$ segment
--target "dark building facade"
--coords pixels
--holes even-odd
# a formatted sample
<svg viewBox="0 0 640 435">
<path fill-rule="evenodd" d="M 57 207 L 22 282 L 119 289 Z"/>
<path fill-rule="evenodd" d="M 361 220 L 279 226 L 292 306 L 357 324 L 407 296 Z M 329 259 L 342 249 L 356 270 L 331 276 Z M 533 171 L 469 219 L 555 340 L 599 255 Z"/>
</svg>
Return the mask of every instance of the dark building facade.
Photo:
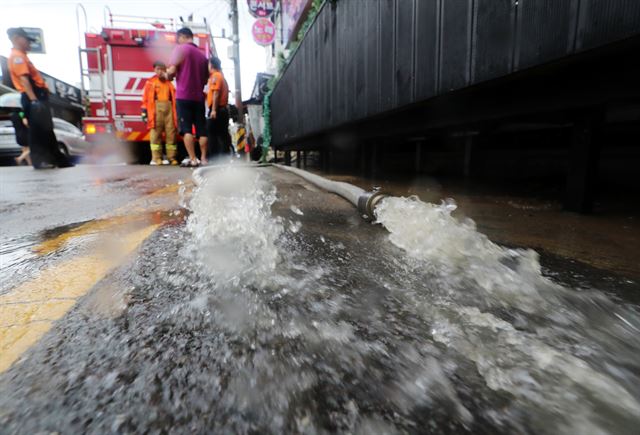
<svg viewBox="0 0 640 435">
<path fill-rule="evenodd" d="M 430 134 L 444 134 L 481 138 L 502 129 L 553 127 L 575 129 L 568 140 L 579 142 L 568 152 L 588 166 L 595 157 L 585 139 L 575 138 L 581 126 L 589 125 L 589 137 L 597 137 L 602 126 L 620 122 L 637 122 L 640 105 L 638 50 L 640 46 L 640 2 L 632 0 L 339 0 L 326 2 L 294 54 L 271 95 L 273 144 L 280 149 L 313 149 L 330 150 L 333 136 L 348 137 L 361 148 L 392 138 L 398 142 L 418 138 L 427 149 Z M 587 182 L 589 168 L 576 169 L 573 186 Z"/>
</svg>

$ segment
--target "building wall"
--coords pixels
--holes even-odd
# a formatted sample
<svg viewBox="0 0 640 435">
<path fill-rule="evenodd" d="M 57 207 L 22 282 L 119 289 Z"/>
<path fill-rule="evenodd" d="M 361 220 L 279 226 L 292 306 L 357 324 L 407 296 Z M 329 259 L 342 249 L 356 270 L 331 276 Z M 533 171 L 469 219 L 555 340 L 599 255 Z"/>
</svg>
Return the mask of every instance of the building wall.
<svg viewBox="0 0 640 435">
<path fill-rule="evenodd" d="M 290 62 L 274 91 L 271 101 L 273 142 L 279 146 L 353 122 L 379 116 L 472 86 L 496 80 L 580 53 L 640 34 L 640 2 L 636 0 L 339 0 L 326 2 Z"/>
</svg>

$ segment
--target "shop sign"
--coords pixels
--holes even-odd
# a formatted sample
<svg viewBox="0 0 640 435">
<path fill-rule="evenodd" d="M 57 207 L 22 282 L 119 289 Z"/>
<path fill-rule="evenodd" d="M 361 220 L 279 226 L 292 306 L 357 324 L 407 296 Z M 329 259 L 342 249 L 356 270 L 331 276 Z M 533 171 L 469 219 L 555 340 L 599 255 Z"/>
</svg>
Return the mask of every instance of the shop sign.
<svg viewBox="0 0 640 435">
<path fill-rule="evenodd" d="M 274 42 L 276 34 L 276 30 L 275 25 L 268 19 L 264 18 L 260 18 L 255 21 L 252 27 L 252 33 L 254 41 L 258 44 L 264 46 L 270 45 Z"/>
</svg>

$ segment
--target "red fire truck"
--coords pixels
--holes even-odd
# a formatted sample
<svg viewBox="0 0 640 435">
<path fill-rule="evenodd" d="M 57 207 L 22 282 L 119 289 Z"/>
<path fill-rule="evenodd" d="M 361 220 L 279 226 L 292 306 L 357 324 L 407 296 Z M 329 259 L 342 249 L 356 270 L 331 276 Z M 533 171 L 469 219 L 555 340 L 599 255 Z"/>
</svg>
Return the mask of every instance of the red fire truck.
<svg viewBox="0 0 640 435">
<path fill-rule="evenodd" d="M 104 14 L 104 26 L 100 32 L 81 31 L 79 52 L 83 98 L 86 106 L 86 115 L 83 119 L 84 132 L 89 141 L 102 141 L 117 138 L 133 145 L 132 152 L 138 156 L 146 154 L 149 133 L 146 124 L 141 121 L 141 97 L 146 80 L 153 76 L 153 64 L 157 59 L 168 63 L 170 55 L 176 43 L 176 26 L 190 28 L 195 35 L 194 42 L 208 58 L 217 52 L 207 23 L 195 23 L 190 16 L 188 21 L 147 17 L 138 17 L 115 15 L 106 6 Z M 83 13 L 86 24 L 86 13 L 80 4 L 78 10 L 78 24 Z"/>
</svg>

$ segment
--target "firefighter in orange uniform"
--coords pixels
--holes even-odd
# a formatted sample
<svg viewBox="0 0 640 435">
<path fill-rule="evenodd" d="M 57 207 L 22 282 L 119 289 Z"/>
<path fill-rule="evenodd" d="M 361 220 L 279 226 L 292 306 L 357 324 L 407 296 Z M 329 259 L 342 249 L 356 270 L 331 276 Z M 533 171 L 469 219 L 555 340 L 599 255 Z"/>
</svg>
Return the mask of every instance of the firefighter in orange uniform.
<svg viewBox="0 0 640 435">
<path fill-rule="evenodd" d="M 153 66 L 156 75 L 147 80 L 143 91 L 142 108 L 142 117 L 150 130 L 151 165 L 163 165 L 162 152 L 162 133 L 165 133 L 166 154 L 168 162 L 172 165 L 178 165 L 177 156 L 176 131 L 177 122 L 176 109 L 175 89 L 172 83 L 163 77 L 166 67 L 164 63 L 156 61 Z"/>
<path fill-rule="evenodd" d="M 29 126 L 28 135 L 28 141 L 32 161 L 34 169 L 45 169 L 57 167 L 69 167 L 73 165 L 64 154 L 60 151 L 54 131 L 51 110 L 48 102 L 49 98 L 49 90 L 44 79 L 28 58 L 27 53 L 31 47 L 32 38 L 21 28 L 11 28 L 6 31 L 13 46 L 8 61 L 9 74 L 16 90 L 21 93 L 21 104 Z"/>
<path fill-rule="evenodd" d="M 210 78 L 208 83 L 207 102 L 207 107 L 209 111 L 207 122 L 207 127 L 209 150 L 213 156 L 218 156 L 227 154 L 232 150 L 231 138 L 229 134 L 228 85 L 222 71 L 220 58 L 212 57 L 209 64 L 210 74 Z"/>
</svg>

